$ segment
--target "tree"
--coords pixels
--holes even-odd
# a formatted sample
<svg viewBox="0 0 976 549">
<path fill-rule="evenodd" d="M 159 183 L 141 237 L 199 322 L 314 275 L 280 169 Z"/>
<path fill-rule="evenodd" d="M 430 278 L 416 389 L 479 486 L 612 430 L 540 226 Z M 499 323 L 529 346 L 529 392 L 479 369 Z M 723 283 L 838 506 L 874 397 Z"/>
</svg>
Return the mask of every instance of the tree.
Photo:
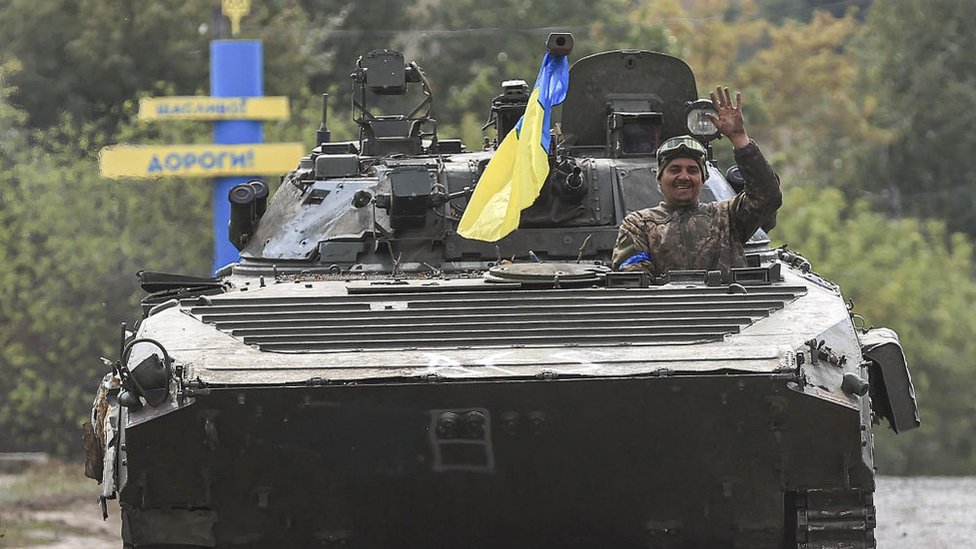
<svg viewBox="0 0 976 549">
<path fill-rule="evenodd" d="M 844 152 L 885 145 L 889 133 L 869 122 L 879 101 L 872 89 L 862 87 L 862 75 L 857 64 L 852 62 L 859 23 L 852 13 L 839 18 L 820 10 L 806 24 L 790 20 L 768 30 L 768 46 L 761 49 L 739 68 L 737 80 L 746 83 L 753 114 L 760 120 L 757 135 L 770 145 L 784 169 L 784 178 L 790 182 L 843 185 L 853 189 L 859 182 L 837 177 L 845 162 L 856 163 L 858 158 Z"/>
<path fill-rule="evenodd" d="M 17 91 L 11 100 L 26 111 L 32 126 L 45 127 L 57 124 L 62 113 L 68 113 L 78 119 L 98 120 L 98 128 L 109 129 L 121 119 L 120 105 L 139 91 L 152 89 L 161 81 L 172 82 L 181 93 L 192 94 L 205 87 L 207 72 L 207 25 L 212 15 L 209 1 L 171 2 L 140 2 L 136 0 L 113 2 L 102 0 L 53 0 L 39 3 L 31 0 L 3 0 L 0 5 L 4 17 L 0 21 L 0 43 L 5 44 L 2 54 L 4 60 L 18 59 L 23 69 L 9 79 Z"/>
<path fill-rule="evenodd" d="M 873 203 L 896 216 L 917 216 L 944 220 L 950 230 L 976 235 L 976 170 L 970 167 L 971 152 L 976 144 L 976 63 L 972 53 L 976 45 L 970 22 L 976 18 L 976 3 L 964 0 L 904 0 L 896 10 L 884 2 L 875 4 L 869 12 L 861 49 L 863 62 L 869 77 L 867 89 L 879 95 L 879 107 L 870 121 L 893 135 L 886 143 L 860 150 L 851 179 L 862 186 Z"/>
<path fill-rule="evenodd" d="M 828 12 L 837 18 L 851 13 L 862 14 L 872 4 L 872 0 L 848 0 L 844 1 L 830 0 L 759 0 L 762 16 L 777 24 L 781 24 L 784 20 L 791 19 L 803 21 L 809 21 L 817 11 Z"/>
<path fill-rule="evenodd" d="M 641 28 L 663 27 L 666 39 L 664 51 L 679 57 L 686 61 L 696 74 L 700 96 L 707 97 L 709 91 L 719 84 L 730 84 L 736 72 L 737 63 L 761 42 L 765 35 L 767 23 L 758 16 L 758 7 L 751 0 L 704 0 L 695 5 L 696 11 L 687 10 L 679 0 L 657 0 L 639 6 L 632 14 L 631 21 Z"/>
<path fill-rule="evenodd" d="M 91 122 L 96 131 L 110 132 L 127 117 L 121 105 L 142 93 L 191 95 L 208 93 L 209 42 L 214 38 L 226 38 L 226 22 L 214 1 L 158 2 L 91 0 L 54 0 L 38 3 L 31 0 L 0 0 L 0 43 L 4 43 L 0 61 L 18 61 L 23 69 L 8 78 L 17 91 L 9 100 L 27 112 L 31 127 L 49 127 L 59 124 L 62 113 Z M 324 2 L 273 1 L 252 3 L 252 12 L 243 20 L 240 38 L 261 38 L 264 44 L 266 94 L 299 98 L 328 92 L 338 96 L 337 107 L 349 104 L 349 74 L 357 57 L 370 49 L 391 46 L 396 34 L 381 29 L 409 27 L 408 3 L 389 0 L 365 2 L 331 0 Z"/>
<path fill-rule="evenodd" d="M 135 272 L 140 269 L 174 270 L 197 274 L 207 273 L 210 255 L 208 186 L 200 182 L 166 181 L 140 183 L 105 181 L 98 176 L 94 155 L 101 144 L 89 141 L 93 128 L 70 120 L 43 132 L 25 127 L 26 115 L 10 106 L 5 99 L 14 94 L 8 86 L 0 96 L 0 126 L 6 129 L 0 141 L 0 374 L 4 380 L 0 391 L 0 451 L 31 449 L 70 453 L 80 449 L 74 433 L 85 416 L 97 380 L 107 369 L 97 357 L 117 357 L 120 320 L 133 319 L 142 292 L 137 286 Z M 181 135 L 182 140 L 193 140 L 191 135 Z"/>
</svg>

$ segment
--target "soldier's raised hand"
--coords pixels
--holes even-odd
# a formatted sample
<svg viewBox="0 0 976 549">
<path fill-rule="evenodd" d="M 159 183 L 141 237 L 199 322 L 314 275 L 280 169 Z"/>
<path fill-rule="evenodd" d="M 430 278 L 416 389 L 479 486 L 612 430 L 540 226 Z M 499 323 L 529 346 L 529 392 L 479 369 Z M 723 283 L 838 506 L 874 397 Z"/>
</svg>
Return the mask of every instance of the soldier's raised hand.
<svg viewBox="0 0 976 549">
<path fill-rule="evenodd" d="M 736 92 L 735 103 L 732 102 L 729 88 L 718 86 L 715 92 L 710 92 L 710 98 L 718 115 L 707 114 L 711 121 L 722 134 L 729 138 L 735 148 L 741 148 L 749 143 L 749 138 L 745 130 L 741 107 L 741 92 Z"/>
</svg>

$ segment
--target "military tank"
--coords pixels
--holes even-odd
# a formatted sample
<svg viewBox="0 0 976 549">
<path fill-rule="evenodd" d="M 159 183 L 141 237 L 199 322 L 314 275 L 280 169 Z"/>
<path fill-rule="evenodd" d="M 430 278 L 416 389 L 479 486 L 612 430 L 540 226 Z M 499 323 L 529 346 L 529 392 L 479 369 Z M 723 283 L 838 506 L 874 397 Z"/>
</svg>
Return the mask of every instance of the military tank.
<svg viewBox="0 0 976 549">
<path fill-rule="evenodd" d="M 242 258 L 213 279 L 140 272 L 146 295 L 138 324 L 120 335 L 119 357 L 101 383 L 86 434 L 89 475 L 101 483 L 101 503 L 119 498 L 124 547 L 834 547 L 875 547 L 873 428 L 884 420 L 898 433 L 920 425 L 913 390 L 898 336 L 884 328 L 865 330 L 838 288 L 792 250 L 771 247 L 763 229 L 747 245 L 748 266 L 727 272 L 673 271 L 662 279 L 608 269 L 618 225 L 627 213 L 659 203 L 654 153 L 660 141 L 691 132 L 708 146 L 718 134 L 703 121 L 711 102 L 699 99 L 694 74 L 681 59 L 647 50 L 610 51 L 578 59 L 571 68 L 569 89 L 549 153 L 551 171 L 538 199 L 522 213 L 519 229 L 495 243 L 467 240 L 456 233 L 459 217 L 497 145 L 523 115 L 530 90 L 524 81 L 510 80 L 492 101 L 484 150 L 467 151 L 459 140 L 438 137 L 431 88 L 421 67 L 394 50 L 375 50 L 361 57 L 352 76 L 359 140 L 334 143 L 326 126 L 327 97 L 315 146 L 268 199 L 268 185 L 258 180 L 232 189 L 230 235 Z M 702 200 L 725 200 L 737 192 L 734 166 L 726 178 L 711 157 Z M 573 37 L 554 33 L 546 44 L 551 54 L 569 55 Z M 392 102 L 409 106 L 392 114 L 376 105 Z"/>
</svg>

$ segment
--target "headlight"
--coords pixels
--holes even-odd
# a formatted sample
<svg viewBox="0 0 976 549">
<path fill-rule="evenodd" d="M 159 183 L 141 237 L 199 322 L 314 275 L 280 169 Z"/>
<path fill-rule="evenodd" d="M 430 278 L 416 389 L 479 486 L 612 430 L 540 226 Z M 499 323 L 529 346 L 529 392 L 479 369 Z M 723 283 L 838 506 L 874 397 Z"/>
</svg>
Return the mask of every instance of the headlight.
<svg viewBox="0 0 976 549">
<path fill-rule="evenodd" d="M 688 130 L 691 135 L 709 140 L 717 138 L 719 134 L 719 131 L 709 118 L 708 114 L 716 115 L 716 111 L 710 100 L 706 99 L 700 99 L 696 101 L 688 103 L 686 108 L 687 112 L 686 122 Z"/>
<path fill-rule="evenodd" d="M 165 349 L 156 341 L 146 338 L 132 340 L 123 350 L 121 361 L 121 370 L 123 391 L 119 398 L 122 405 L 137 409 L 141 407 L 140 396 L 151 406 L 157 406 L 166 400 L 169 395 L 170 365 L 172 361 Z"/>
</svg>

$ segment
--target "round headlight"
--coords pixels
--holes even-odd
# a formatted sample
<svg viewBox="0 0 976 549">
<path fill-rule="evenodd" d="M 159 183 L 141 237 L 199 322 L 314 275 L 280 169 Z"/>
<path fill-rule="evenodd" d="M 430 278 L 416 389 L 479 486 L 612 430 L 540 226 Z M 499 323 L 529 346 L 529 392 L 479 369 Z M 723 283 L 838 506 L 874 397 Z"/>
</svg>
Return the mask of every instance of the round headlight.
<svg viewBox="0 0 976 549">
<path fill-rule="evenodd" d="M 717 128 L 708 117 L 708 114 L 716 115 L 716 111 L 710 100 L 706 99 L 701 99 L 688 104 L 686 122 L 689 133 L 694 136 L 709 139 L 713 139 L 717 137 L 719 133 Z"/>
<path fill-rule="evenodd" d="M 170 367 L 172 360 L 164 348 L 156 341 L 146 338 L 140 338 L 129 342 L 123 350 L 121 362 L 122 384 L 124 389 L 130 394 L 127 402 L 134 404 L 133 400 L 141 397 L 152 406 L 157 406 L 165 401 L 169 395 L 169 383 L 171 375 Z"/>
</svg>

